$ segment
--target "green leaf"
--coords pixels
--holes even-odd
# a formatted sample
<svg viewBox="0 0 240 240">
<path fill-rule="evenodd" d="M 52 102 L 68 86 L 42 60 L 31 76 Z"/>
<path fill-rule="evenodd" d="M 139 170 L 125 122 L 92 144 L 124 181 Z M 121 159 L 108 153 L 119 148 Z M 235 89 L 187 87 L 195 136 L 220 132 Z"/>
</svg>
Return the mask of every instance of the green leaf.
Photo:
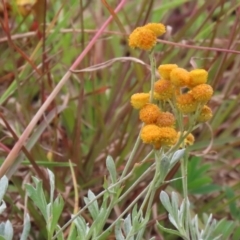
<svg viewBox="0 0 240 240">
<path fill-rule="evenodd" d="M 226 186 L 225 191 L 228 201 L 228 203 L 231 215 L 235 218 L 239 220 L 240 220 L 240 211 L 238 207 L 237 206 L 236 200 L 232 201 L 234 200 L 231 200 L 236 198 L 234 191 L 229 187 L 227 187 Z"/>
<path fill-rule="evenodd" d="M 232 240 L 239 240 L 240 232 L 240 227 L 238 227 L 234 229 L 234 234 L 233 232 Z"/>
<path fill-rule="evenodd" d="M 209 185 L 205 185 L 196 189 L 195 189 L 188 191 L 192 193 L 190 194 L 207 194 L 217 191 L 221 190 L 221 187 L 217 185 L 213 184 L 207 184 Z"/>
<path fill-rule="evenodd" d="M 185 237 L 178 232 L 178 231 L 171 229 L 166 228 L 161 225 L 157 222 L 157 227 L 158 227 L 160 231 L 164 231 L 164 232 L 176 235 L 180 237 L 184 237 L 183 238 Z"/>
<path fill-rule="evenodd" d="M 51 235 L 52 235 L 57 226 L 58 221 L 61 215 L 62 215 L 62 211 L 64 206 L 64 202 L 61 196 L 59 195 L 55 200 L 53 203 L 52 208 L 52 214 L 51 218 L 50 231 Z"/>
<path fill-rule="evenodd" d="M 232 234 L 235 227 L 233 222 L 231 221 L 227 221 L 226 219 L 222 219 L 222 220 L 218 222 L 213 234 L 214 237 L 221 235 L 221 239 L 229 239 L 230 235 Z"/>
<path fill-rule="evenodd" d="M 57 237 L 57 240 L 64 240 L 64 237 L 63 232 L 60 232 Z M 58 226 L 57 224 L 56 229 L 57 232 L 61 229 L 59 225 Z M 72 239 L 74 239 L 73 237 Z"/>
<path fill-rule="evenodd" d="M 105 224 L 107 217 L 108 217 L 106 209 L 101 208 L 99 213 L 97 217 L 94 221 L 91 227 L 90 228 L 89 233 L 88 231 L 87 239 L 89 239 L 93 233 L 93 235 L 92 239 L 94 239 L 99 236 L 102 232 L 103 227 Z"/>
<path fill-rule="evenodd" d="M 34 203 L 39 209 L 44 217 L 44 218 L 46 222 L 48 221 L 47 214 L 47 204 L 46 200 L 42 187 L 42 181 L 41 181 L 34 177 L 32 177 L 34 182 L 35 182 L 36 187 L 35 189 L 32 185 L 28 184 L 25 185 L 26 191 L 28 195 L 32 200 Z"/>
</svg>

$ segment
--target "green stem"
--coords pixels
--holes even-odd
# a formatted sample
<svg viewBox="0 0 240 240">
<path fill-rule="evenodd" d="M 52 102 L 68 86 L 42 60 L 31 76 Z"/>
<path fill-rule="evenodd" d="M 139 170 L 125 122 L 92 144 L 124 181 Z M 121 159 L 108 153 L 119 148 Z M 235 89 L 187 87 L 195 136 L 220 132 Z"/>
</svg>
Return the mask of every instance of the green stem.
<svg viewBox="0 0 240 240">
<path fill-rule="evenodd" d="M 119 181 L 121 181 L 125 176 L 126 175 L 129 168 L 134 158 L 134 156 L 137 150 L 140 143 L 141 138 L 140 137 L 140 132 L 133 148 L 128 160 L 124 169 L 120 177 Z"/>
<path fill-rule="evenodd" d="M 162 154 L 159 155 L 161 156 L 157 156 L 157 151 L 155 151 L 155 157 L 156 167 L 154 176 L 152 181 L 150 185 L 150 187 L 147 193 L 141 206 L 139 210 L 139 214 L 143 208 L 144 208 L 146 203 L 148 202 L 147 212 L 150 208 L 152 204 L 152 202 L 150 202 L 151 196 L 154 196 L 156 191 L 156 183 L 159 179 L 159 171 L 161 163 L 161 158 Z M 163 178 L 163 180 L 162 183 L 164 180 Z"/>
<path fill-rule="evenodd" d="M 152 50 L 149 54 L 150 63 L 151 67 L 151 89 L 150 96 L 150 100 L 151 104 L 153 102 L 154 92 L 155 75 L 156 68 L 156 64 L 154 56 L 154 50 Z"/>
<path fill-rule="evenodd" d="M 186 234 L 189 240 L 189 220 L 190 222 L 189 215 L 189 211 L 187 203 L 188 199 L 188 193 L 187 176 L 187 167 L 188 161 L 187 154 L 185 154 L 182 160 L 181 167 L 181 173 L 183 178 L 182 179 L 183 190 L 184 202 L 185 208 L 184 206 L 185 211 L 184 216 L 185 222 L 185 226 Z"/>
<path fill-rule="evenodd" d="M 155 166 L 155 164 L 154 164 L 146 170 L 133 184 L 129 189 L 128 188 L 126 192 L 124 192 L 124 193 L 118 200 L 117 202 L 120 202 L 133 190 L 139 183 L 140 182 L 144 179 L 145 176 L 149 174 L 150 171 L 151 173 L 151 171 Z"/>
</svg>

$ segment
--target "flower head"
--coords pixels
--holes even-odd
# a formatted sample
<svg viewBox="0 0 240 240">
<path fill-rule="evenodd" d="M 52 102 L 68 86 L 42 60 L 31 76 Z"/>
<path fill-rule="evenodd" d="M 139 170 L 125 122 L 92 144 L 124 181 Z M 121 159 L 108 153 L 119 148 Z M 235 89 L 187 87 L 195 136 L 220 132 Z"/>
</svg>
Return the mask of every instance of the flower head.
<svg viewBox="0 0 240 240">
<path fill-rule="evenodd" d="M 155 82 L 154 86 L 154 90 L 155 94 L 154 93 L 154 98 L 158 100 L 166 100 L 171 99 L 174 93 L 174 88 L 170 81 L 161 79 Z"/>
<path fill-rule="evenodd" d="M 192 146 L 195 141 L 195 138 L 193 134 L 191 133 L 189 134 L 188 134 L 184 140 L 185 145 L 190 146 L 191 144 Z"/>
<path fill-rule="evenodd" d="M 178 137 L 176 130 L 170 127 L 160 127 L 160 131 L 159 142 L 161 146 L 171 146 L 176 144 L 177 140 L 177 135 Z"/>
<path fill-rule="evenodd" d="M 161 23 L 149 23 L 144 26 L 144 27 L 154 32 L 157 37 L 161 36 L 162 35 L 166 32 L 166 27 Z"/>
<path fill-rule="evenodd" d="M 180 112 L 185 113 L 183 114 L 188 114 L 193 112 L 196 111 L 196 110 L 198 106 L 198 102 L 196 101 L 191 93 L 187 93 L 185 94 L 179 95 L 177 98 L 177 106 Z"/>
<path fill-rule="evenodd" d="M 171 71 L 170 75 L 170 79 L 173 85 L 177 87 L 184 87 L 188 85 L 190 80 L 190 75 L 188 71 L 182 68 L 175 68 Z"/>
<path fill-rule="evenodd" d="M 173 127 L 175 124 L 175 118 L 173 114 L 168 112 L 161 112 L 158 117 L 156 123 L 157 126 L 162 127 Z"/>
<path fill-rule="evenodd" d="M 160 65 L 158 68 L 158 71 L 161 77 L 166 80 L 170 80 L 170 74 L 173 69 L 177 68 L 179 67 L 175 64 L 162 64 L 164 65 Z"/>
<path fill-rule="evenodd" d="M 182 143 L 180 147 L 183 147 L 183 145 L 186 146 L 190 146 L 193 145 L 194 141 L 195 143 L 195 138 L 193 134 L 191 133 L 190 133 L 185 137 L 184 142 L 184 144 L 183 144 Z M 178 140 L 180 138 L 181 134 L 181 132 L 178 132 Z M 184 135 L 188 132 L 184 131 L 183 135 Z"/>
<path fill-rule="evenodd" d="M 143 107 L 145 104 L 149 103 L 150 94 L 148 93 L 135 93 L 137 94 L 133 94 L 131 97 L 131 104 L 135 109 L 139 109 Z"/>
<path fill-rule="evenodd" d="M 210 108 L 206 105 L 204 105 L 203 108 L 202 108 L 200 113 L 197 119 L 198 122 L 206 122 L 211 119 L 213 115 L 212 112 L 211 108 Z"/>
<path fill-rule="evenodd" d="M 138 27 L 130 34 L 129 39 L 129 46 L 133 48 L 139 48 L 145 50 L 150 50 L 155 46 L 157 39 L 156 34 L 151 30 L 147 28 L 143 27 Z"/>
<path fill-rule="evenodd" d="M 158 106 L 154 104 L 147 104 L 140 110 L 139 115 L 139 117 L 141 121 L 147 124 L 150 124 L 155 123 L 160 113 L 160 110 Z"/>
<path fill-rule="evenodd" d="M 159 142 L 159 137 L 161 133 L 161 131 L 159 127 L 153 124 L 148 124 L 150 125 L 146 125 L 142 128 L 140 136 L 143 142 L 149 144 L 157 144 L 155 143 Z"/>
<path fill-rule="evenodd" d="M 202 69 L 195 69 L 189 72 L 191 78 L 189 84 L 187 85 L 191 88 L 196 86 L 200 84 L 203 84 L 207 82 L 208 72 L 206 70 Z"/>
<path fill-rule="evenodd" d="M 213 90 L 211 86 L 207 84 L 201 84 L 196 86 L 190 91 L 196 101 L 200 103 L 205 103 L 209 101 L 213 94 Z"/>
</svg>

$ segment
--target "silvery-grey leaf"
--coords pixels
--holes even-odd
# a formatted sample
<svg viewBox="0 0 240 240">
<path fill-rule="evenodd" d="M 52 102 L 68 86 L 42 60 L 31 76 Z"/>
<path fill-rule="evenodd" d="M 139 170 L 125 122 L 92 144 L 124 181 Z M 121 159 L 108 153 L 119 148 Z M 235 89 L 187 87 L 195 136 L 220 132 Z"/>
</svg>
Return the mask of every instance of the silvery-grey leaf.
<svg viewBox="0 0 240 240">
<path fill-rule="evenodd" d="M 20 240 L 27 240 L 28 238 L 29 233 L 30 231 L 31 225 L 30 218 L 28 214 L 27 213 L 24 219 L 24 225 Z"/>
<path fill-rule="evenodd" d="M 178 211 L 178 206 L 179 202 L 178 195 L 174 192 L 173 191 L 171 195 L 172 205 L 172 213 L 174 218 L 177 223 L 178 227 L 179 226 Z"/>
<path fill-rule="evenodd" d="M 13 228 L 11 223 L 8 219 L 5 224 L 4 235 L 5 240 L 12 240 L 13 238 Z"/>
<path fill-rule="evenodd" d="M 210 234 L 213 228 L 213 225 L 211 224 L 212 218 L 212 214 L 210 214 L 209 219 L 208 217 L 206 224 L 205 222 L 203 237 L 206 237 L 207 238 Z"/>
<path fill-rule="evenodd" d="M 88 198 L 86 198 L 85 196 L 84 201 L 86 205 L 89 204 L 90 201 L 93 201 L 88 207 L 88 209 L 90 213 L 94 220 L 96 219 L 99 213 L 99 208 L 97 200 L 94 201 L 92 200 L 96 199 L 96 197 L 94 193 L 90 190 L 88 192 Z"/>
<path fill-rule="evenodd" d="M 132 228 L 131 220 L 131 216 L 129 213 L 128 216 L 124 219 L 123 228 L 125 235 L 128 235 Z"/>
<path fill-rule="evenodd" d="M 117 173 L 115 164 L 113 158 L 111 156 L 107 156 L 106 163 L 107 168 L 110 174 L 111 179 L 112 183 L 116 183 L 117 179 Z"/>
<path fill-rule="evenodd" d="M 50 202 L 53 203 L 54 194 L 55 186 L 55 177 L 52 171 L 48 169 L 47 170 L 49 176 L 50 186 Z"/>
<path fill-rule="evenodd" d="M 84 218 L 80 216 L 78 216 L 78 217 L 73 220 L 75 221 L 73 221 L 77 229 L 78 235 L 79 237 L 80 235 L 80 239 L 84 239 L 86 237 L 87 233 L 87 225 Z"/>
<path fill-rule="evenodd" d="M 184 154 L 186 149 L 180 149 L 176 151 L 173 155 L 170 161 L 170 168 L 171 168 L 182 158 Z"/>
<path fill-rule="evenodd" d="M 161 191 L 160 195 L 160 199 L 163 205 L 167 211 L 171 214 L 172 214 L 172 208 L 168 194 L 164 191 Z"/>
<path fill-rule="evenodd" d="M 125 239 L 122 232 L 121 227 L 121 223 L 122 222 L 118 221 L 115 226 L 115 234 L 116 240 L 125 240 Z"/>
<path fill-rule="evenodd" d="M 2 214 L 2 212 L 6 209 L 6 205 L 4 200 L 2 200 L 0 207 L 0 214 Z"/>
<path fill-rule="evenodd" d="M 180 230 L 180 226 L 178 226 L 177 222 L 175 220 L 172 216 L 172 215 L 169 214 L 168 217 L 169 215 L 169 221 L 179 230 Z"/>
<path fill-rule="evenodd" d="M 5 194 L 8 187 L 8 178 L 5 176 L 3 176 L 0 180 L 0 202 L 1 202 Z"/>
<path fill-rule="evenodd" d="M 198 225 L 198 217 L 196 214 L 194 218 L 195 232 L 197 236 L 197 239 L 200 239 L 200 237 Z"/>
</svg>

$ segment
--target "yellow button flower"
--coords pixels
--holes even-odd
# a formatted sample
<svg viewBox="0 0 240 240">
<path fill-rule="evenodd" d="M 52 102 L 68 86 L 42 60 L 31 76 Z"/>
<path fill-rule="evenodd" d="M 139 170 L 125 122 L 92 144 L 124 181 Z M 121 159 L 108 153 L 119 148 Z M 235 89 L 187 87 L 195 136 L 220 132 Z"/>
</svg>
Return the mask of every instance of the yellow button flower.
<svg viewBox="0 0 240 240">
<path fill-rule="evenodd" d="M 144 27 L 138 27 L 130 34 L 129 39 L 129 46 L 133 48 L 139 48 L 145 50 L 150 50 L 155 46 L 157 39 L 156 34 L 151 30 Z"/>
<path fill-rule="evenodd" d="M 190 80 L 190 75 L 188 71 L 182 68 L 175 68 L 171 71 L 170 75 L 170 79 L 173 85 L 177 87 L 184 87 L 188 85 Z"/>
<path fill-rule="evenodd" d="M 206 122 L 210 120 L 212 118 L 213 114 L 211 108 L 210 108 L 206 105 L 204 105 L 203 108 L 202 108 L 200 113 L 197 119 L 198 122 Z"/>
<path fill-rule="evenodd" d="M 177 68 L 179 67 L 175 64 L 162 64 L 164 65 L 160 65 L 158 68 L 158 71 L 161 77 L 162 78 L 166 80 L 170 80 L 170 74 L 173 69 Z"/>
<path fill-rule="evenodd" d="M 213 94 L 213 90 L 211 86 L 207 84 L 200 84 L 195 87 L 190 91 L 196 101 L 200 103 L 204 103 L 208 102 L 211 98 Z"/>
<path fill-rule="evenodd" d="M 150 95 L 149 93 L 135 93 L 137 94 L 133 94 L 131 97 L 131 104 L 135 109 L 139 109 L 143 107 L 145 104 L 149 103 Z"/>
<path fill-rule="evenodd" d="M 140 136 L 143 142 L 149 144 L 155 144 L 159 142 L 161 131 L 159 127 L 153 124 L 148 124 L 150 125 L 146 125 L 142 128 Z"/>
<path fill-rule="evenodd" d="M 160 133 L 159 142 L 161 146 L 171 146 L 176 144 L 178 137 L 177 139 L 178 134 L 177 134 L 176 130 L 170 127 L 160 127 Z"/>
<path fill-rule="evenodd" d="M 174 127 L 175 123 L 175 118 L 173 114 L 168 112 L 161 112 L 158 117 L 156 123 L 157 126 L 162 127 Z"/>
<path fill-rule="evenodd" d="M 203 84 L 207 82 L 208 74 L 208 72 L 206 70 L 202 69 L 196 69 L 189 72 L 191 78 L 189 84 L 187 85 L 191 88 L 196 86 L 200 84 Z"/>
<path fill-rule="evenodd" d="M 188 114 L 193 112 L 196 111 L 198 104 L 198 103 L 194 98 L 192 94 L 188 93 L 180 95 L 177 98 L 177 106 L 180 112 L 185 113 L 183 114 Z"/>
<path fill-rule="evenodd" d="M 147 124 L 151 124 L 156 122 L 159 115 L 161 111 L 160 110 L 158 106 L 154 104 L 146 104 L 140 111 L 139 113 L 139 117 L 141 121 Z"/>
<path fill-rule="evenodd" d="M 170 81 L 161 79 L 155 82 L 154 86 L 154 90 L 155 94 L 154 93 L 154 98 L 158 100 L 166 100 L 171 99 L 174 93 L 174 88 Z"/>
<path fill-rule="evenodd" d="M 148 23 L 150 24 L 146 24 L 144 27 L 154 32 L 157 37 L 161 36 L 162 35 L 166 32 L 166 28 L 165 25 L 164 25 L 161 23 Z"/>
<path fill-rule="evenodd" d="M 181 148 L 185 146 L 189 146 L 193 145 L 194 141 L 195 143 L 195 138 L 193 134 L 191 133 L 190 133 L 185 137 L 184 142 L 184 144 L 181 144 L 180 147 Z M 178 132 L 178 139 L 180 138 L 181 134 L 181 132 Z M 184 131 L 183 135 L 184 135 L 188 132 Z"/>
</svg>

